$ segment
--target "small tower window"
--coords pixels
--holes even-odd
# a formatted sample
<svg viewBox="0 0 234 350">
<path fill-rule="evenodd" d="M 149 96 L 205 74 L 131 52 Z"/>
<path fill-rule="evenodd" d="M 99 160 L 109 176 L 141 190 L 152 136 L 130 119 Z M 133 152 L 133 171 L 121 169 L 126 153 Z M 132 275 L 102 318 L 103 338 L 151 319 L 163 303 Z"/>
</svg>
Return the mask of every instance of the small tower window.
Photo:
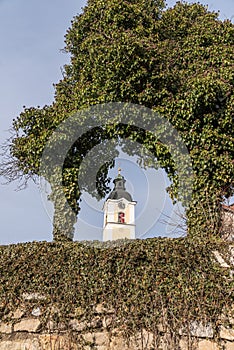
<svg viewBox="0 0 234 350">
<path fill-rule="evenodd" d="M 121 223 L 125 223 L 125 213 L 123 212 L 119 212 L 118 215 L 118 222 Z"/>
</svg>

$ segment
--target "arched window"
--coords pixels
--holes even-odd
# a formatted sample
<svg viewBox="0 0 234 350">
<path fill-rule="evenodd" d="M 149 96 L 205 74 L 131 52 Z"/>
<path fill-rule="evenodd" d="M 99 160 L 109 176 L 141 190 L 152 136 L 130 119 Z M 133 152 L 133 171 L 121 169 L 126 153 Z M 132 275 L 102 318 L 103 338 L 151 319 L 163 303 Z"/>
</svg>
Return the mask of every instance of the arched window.
<svg viewBox="0 0 234 350">
<path fill-rule="evenodd" d="M 125 213 L 123 212 L 119 212 L 118 215 L 118 222 L 121 223 L 125 223 Z"/>
</svg>

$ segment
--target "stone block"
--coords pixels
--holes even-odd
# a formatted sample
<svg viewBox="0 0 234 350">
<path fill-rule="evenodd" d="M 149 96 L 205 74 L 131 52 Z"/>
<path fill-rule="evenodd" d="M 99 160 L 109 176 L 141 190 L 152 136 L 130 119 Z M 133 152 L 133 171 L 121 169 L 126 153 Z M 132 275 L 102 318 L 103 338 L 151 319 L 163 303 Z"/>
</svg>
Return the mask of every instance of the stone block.
<svg viewBox="0 0 234 350">
<path fill-rule="evenodd" d="M 12 318 L 15 319 L 20 319 L 25 313 L 25 311 L 23 309 L 20 308 L 16 309 L 13 313 Z"/>
<path fill-rule="evenodd" d="M 22 295 L 23 299 L 27 301 L 36 300 L 46 300 L 46 297 L 42 295 L 39 293 L 23 293 Z"/>
<path fill-rule="evenodd" d="M 182 338 L 181 340 L 180 338 L 179 345 L 179 349 L 182 350 L 188 350 L 188 345 L 187 340 L 186 340 Z"/>
<path fill-rule="evenodd" d="M 40 350 L 77 350 L 79 349 L 77 344 L 76 344 L 71 340 L 69 336 L 65 335 L 50 335 L 46 334 L 44 335 L 40 335 Z"/>
<path fill-rule="evenodd" d="M 116 311 L 112 308 L 109 308 L 109 309 L 105 307 L 102 303 L 98 303 L 100 304 L 97 304 L 95 308 L 95 312 L 99 314 L 111 314 L 115 312 Z"/>
<path fill-rule="evenodd" d="M 156 339 L 157 343 L 157 347 L 154 349 L 161 350 L 173 350 L 178 349 L 183 350 L 188 350 L 187 343 L 186 341 L 182 341 L 182 339 L 181 339 L 179 344 L 178 345 L 179 340 L 176 340 L 172 338 L 170 333 L 164 333 L 164 334 L 160 336 Z M 187 346 L 183 347 L 182 346 L 186 345 Z M 179 347 L 177 346 L 181 346 L 181 349 Z M 188 349 L 190 350 L 190 348 Z"/>
<path fill-rule="evenodd" d="M 180 350 L 189 350 L 188 344 L 187 340 L 182 338 L 181 340 L 180 338 L 179 345 Z"/>
<path fill-rule="evenodd" d="M 110 341 L 109 338 L 109 334 L 106 332 L 95 332 L 94 335 L 95 343 L 98 347 L 102 346 L 106 346 L 106 347 L 108 346 Z"/>
<path fill-rule="evenodd" d="M 93 332 L 95 333 L 88 332 L 90 333 L 86 333 L 82 334 L 82 339 L 87 343 L 93 344 L 96 346 L 100 347 L 101 346 L 105 346 L 107 350 L 110 341 L 109 340 L 109 334 L 106 332 Z"/>
<path fill-rule="evenodd" d="M 103 328 L 107 328 L 111 325 L 113 321 L 112 317 L 104 317 L 102 321 L 102 324 Z"/>
<path fill-rule="evenodd" d="M 10 323 L 0 322 L 0 333 L 3 333 L 8 334 L 12 332 L 12 324 Z"/>
<path fill-rule="evenodd" d="M 24 319 L 19 322 L 18 321 L 15 325 L 14 323 L 14 331 L 16 332 L 20 331 L 19 332 L 23 331 L 30 332 L 37 332 L 40 328 L 41 324 L 40 320 L 31 318 L 33 319 Z"/>
<path fill-rule="evenodd" d="M 97 304 L 95 308 L 95 312 L 99 314 L 101 314 L 105 312 L 105 308 L 104 308 L 103 304 L 99 303 L 101 304 Z"/>
<path fill-rule="evenodd" d="M 198 342 L 198 348 L 196 349 L 201 350 L 219 350 L 219 348 L 218 344 L 213 341 L 209 340 L 202 340 Z"/>
<path fill-rule="evenodd" d="M 223 339 L 228 340 L 232 340 L 230 341 L 234 340 L 234 329 L 228 328 L 223 327 L 225 326 L 221 326 L 220 329 L 220 338 Z"/>
<path fill-rule="evenodd" d="M 200 322 L 195 322 L 197 321 L 190 323 L 190 334 L 193 336 L 203 338 L 213 338 L 214 334 L 214 331 L 211 324 L 203 324 Z"/>
<path fill-rule="evenodd" d="M 118 337 L 111 338 L 110 346 L 110 350 L 135 350 L 133 346 L 129 347 L 125 340 L 120 336 L 116 336 Z"/>
<path fill-rule="evenodd" d="M 226 342 L 223 348 L 223 349 L 228 350 L 234 350 L 234 342 Z"/>
<path fill-rule="evenodd" d="M 41 350 L 40 344 L 37 338 L 33 339 L 23 339 L 15 340 L 9 341 L 11 340 L 4 341 L 0 341 L 0 350 Z"/>
<path fill-rule="evenodd" d="M 37 307 L 33 309 L 31 313 L 33 316 L 38 317 L 42 314 L 40 307 Z"/>
<path fill-rule="evenodd" d="M 55 331 L 56 327 L 53 321 L 51 320 L 50 319 L 47 323 L 46 327 L 51 333 L 51 331 Z"/>
<path fill-rule="evenodd" d="M 102 327 L 102 319 L 98 316 L 96 317 L 95 317 L 91 320 L 92 321 L 87 323 L 88 328 L 93 328 L 91 329 L 100 328 Z"/>
<path fill-rule="evenodd" d="M 165 332 L 165 327 L 162 323 L 158 323 L 157 326 L 157 330 L 161 333 Z"/>
<path fill-rule="evenodd" d="M 206 339 L 201 339 L 194 337 L 192 337 L 188 339 L 187 340 L 185 336 L 184 338 L 181 338 L 179 342 L 179 349 L 182 350 L 216 350 L 220 349 L 216 343 L 214 341 Z M 167 348 L 166 350 L 168 350 Z"/>
<path fill-rule="evenodd" d="M 143 346 L 143 348 L 147 348 L 146 349 L 151 347 L 153 343 L 153 339 L 154 339 L 153 333 L 151 333 L 143 329 L 142 332 L 137 333 L 136 336 L 131 338 L 131 342 L 135 347 L 140 348 Z"/>
<path fill-rule="evenodd" d="M 84 321 L 80 321 L 76 319 L 71 319 L 69 323 L 69 325 L 73 330 L 78 331 L 84 331 L 85 329 L 89 329 L 102 328 L 103 324 L 102 325 L 102 320 L 100 317 L 96 317 L 91 321 L 90 322 Z"/>
<path fill-rule="evenodd" d="M 88 332 L 90 333 L 86 333 L 82 334 L 82 339 L 86 342 L 91 343 L 89 344 L 93 344 L 95 343 L 94 334 L 95 333 Z"/>
<path fill-rule="evenodd" d="M 72 330 L 80 332 L 81 331 L 85 330 L 87 327 L 87 326 L 86 322 L 80 321 L 79 321 L 76 319 L 72 319 L 71 321 L 70 319 L 69 326 L 70 326 Z"/>
</svg>

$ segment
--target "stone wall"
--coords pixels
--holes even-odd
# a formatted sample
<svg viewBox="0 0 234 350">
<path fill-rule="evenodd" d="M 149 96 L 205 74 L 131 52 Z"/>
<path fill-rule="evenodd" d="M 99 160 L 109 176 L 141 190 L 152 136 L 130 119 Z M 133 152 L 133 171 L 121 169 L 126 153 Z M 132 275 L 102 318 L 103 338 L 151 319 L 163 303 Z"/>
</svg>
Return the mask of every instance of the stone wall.
<svg viewBox="0 0 234 350">
<path fill-rule="evenodd" d="M 189 330 L 180 330 L 178 333 L 177 342 L 175 343 L 172 334 L 166 331 L 164 324 L 159 324 L 154 334 L 145 330 L 137 333 L 133 336 L 129 336 L 128 341 L 124 335 L 124 325 L 119 326 L 119 328 L 112 328 L 111 325 L 114 315 L 113 311 L 104 309 L 101 304 L 95 306 L 95 315 L 93 319 L 86 321 L 71 316 L 67 324 L 61 323 L 56 324 L 54 320 L 43 316 L 48 315 L 48 308 L 39 305 L 43 302 L 43 296 L 35 294 L 24 294 L 25 305 L 24 302 L 8 314 L 5 315 L 0 322 L 0 350 L 91 350 L 95 349 L 100 350 L 161 350 L 189 350 L 193 349 L 204 350 L 234 350 L 234 319 L 231 314 L 222 317 L 215 330 L 210 324 L 201 324 L 197 322 L 192 323 Z M 30 310 L 30 300 L 38 300 L 38 306 L 33 306 Z M 58 307 L 53 307 L 50 311 L 50 316 L 59 311 Z"/>
<path fill-rule="evenodd" d="M 118 318 L 118 307 L 114 310 L 109 307 L 105 308 L 103 304 L 92 304 L 93 296 L 89 298 L 88 312 L 80 307 L 79 301 L 67 312 L 67 303 L 61 304 L 65 298 L 60 298 L 61 288 L 56 295 L 54 289 L 49 296 L 45 289 L 41 288 L 41 293 L 31 291 L 38 291 L 33 283 L 22 287 L 19 282 L 15 287 L 17 291 L 16 297 L 11 298 L 12 289 L 0 299 L 0 309 L 1 313 L 0 324 L 0 350 L 123 350 L 230 350 L 234 350 L 234 307 L 231 300 L 227 304 L 227 298 L 233 297 L 231 286 L 228 290 L 227 297 L 222 305 L 222 309 L 217 310 L 217 303 L 215 309 L 218 315 L 223 311 L 222 315 L 218 319 L 214 316 L 215 324 L 196 321 L 187 324 L 175 322 L 175 324 L 183 324 L 184 328 L 170 327 L 172 317 L 168 321 L 165 315 L 160 315 L 159 321 L 150 323 L 154 329 L 153 333 L 145 329 L 136 331 L 132 334 L 125 334 L 129 330 L 125 316 Z M 225 270 L 225 279 L 232 284 L 234 273 L 234 244 L 228 244 L 228 254 L 224 255 L 217 250 L 212 250 L 212 260 L 217 261 Z M 220 287 L 221 295 L 217 302 L 219 304 L 224 294 L 224 289 Z M 214 287 L 211 283 L 211 300 L 214 296 Z M 26 255 L 25 259 L 32 256 L 34 251 L 31 246 L 30 255 Z M 203 314 L 204 308 L 200 307 L 199 314 Z M 85 299 L 83 306 L 87 308 L 87 299 Z M 8 270 L 10 259 L 6 261 Z M 71 300 L 76 300 L 73 293 Z M 4 283 L 0 286 L 4 291 Z M 20 274 L 24 271 L 21 266 Z M 14 249 L 12 256 L 16 256 Z M 132 320 L 130 313 L 128 320 Z M 172 329 L 177 330 L 174 334 Z M 8 285 L 12 284 L 7 280 Z M 45 264 L 46 268 L 50 264 Z"/>
<path fill-rule="evenodd" d="M 234 205 L 230 206 L 227 206 L 223 205 L 222 217 L 223 223 L 222 228 L 223 236 L 226 240 L 230 241 L 234 241 Z"/>
</svg>

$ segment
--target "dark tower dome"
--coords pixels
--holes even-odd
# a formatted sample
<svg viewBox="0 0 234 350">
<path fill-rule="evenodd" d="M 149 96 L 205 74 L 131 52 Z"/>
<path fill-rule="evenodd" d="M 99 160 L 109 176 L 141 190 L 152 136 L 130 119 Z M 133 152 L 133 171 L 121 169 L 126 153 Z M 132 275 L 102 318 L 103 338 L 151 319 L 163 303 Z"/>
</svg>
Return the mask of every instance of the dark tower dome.
<svg viewBox="0 0 234 350">
<path fill-rule="evenodd" d="M 113 181 L 115 186 L 113 190 L 107 199 L 112 199 L 116 200 L 124 198 L 130 202 L 132 202 L 133 201 L 131 196 L 129 192 L 126 191 L 125 184 L 126 180 L 124 178 L 120 173 L 121 169 L 119 169 L 119 172 L 117 176 Z"/>
</svg>

